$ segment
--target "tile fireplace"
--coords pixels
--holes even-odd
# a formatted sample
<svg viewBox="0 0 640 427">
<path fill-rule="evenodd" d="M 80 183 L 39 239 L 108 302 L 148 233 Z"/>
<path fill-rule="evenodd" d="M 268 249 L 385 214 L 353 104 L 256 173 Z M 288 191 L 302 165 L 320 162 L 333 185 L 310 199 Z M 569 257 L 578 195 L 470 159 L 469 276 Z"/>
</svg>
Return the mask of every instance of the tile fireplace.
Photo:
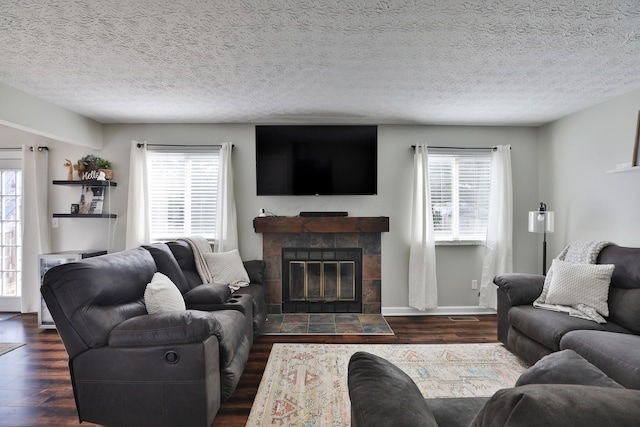
<svg viewBox="0 0 640 427">
<path fill-rule="evenodd" d="M 261 217 L 254 220 L 254 231 L 263 234 L 263 258 L 267 265 L 265 275 L 269 312 L 273 314 L 292 313 L 354 313 L 375 314 L 381 312 L 381 233 L 389 230 L 389 217 Z"/>
</svg>

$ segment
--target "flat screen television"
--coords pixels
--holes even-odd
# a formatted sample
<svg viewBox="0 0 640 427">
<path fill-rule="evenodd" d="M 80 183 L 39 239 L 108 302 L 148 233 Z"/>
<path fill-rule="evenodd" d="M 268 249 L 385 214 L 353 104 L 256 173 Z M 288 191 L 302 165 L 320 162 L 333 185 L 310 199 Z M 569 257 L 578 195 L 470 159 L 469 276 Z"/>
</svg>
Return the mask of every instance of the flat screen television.
<svg viewBox="0 0 640 427">
<path fill-rule="evenodd" d="M 273 195 L 377 195 L 377 126 L 365 125 L 257 125 L 256 130 L 256 162 L 257 196 Z"/>
</svg>

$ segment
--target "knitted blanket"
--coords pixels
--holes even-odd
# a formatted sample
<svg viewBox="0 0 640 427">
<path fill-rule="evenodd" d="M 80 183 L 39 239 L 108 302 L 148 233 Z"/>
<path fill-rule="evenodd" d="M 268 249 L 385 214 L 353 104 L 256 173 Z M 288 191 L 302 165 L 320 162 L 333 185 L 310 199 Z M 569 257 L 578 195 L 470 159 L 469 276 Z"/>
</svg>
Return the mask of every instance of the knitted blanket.
<svg viewBox="0 0 640 427">
<path fill-rule="evenodd" d="M 203 283 L 211 283 L 213 280 L 213 276 L 207 264 L 204 259 L 203 254 L 208 253 L 212 253 L 213 251 L 210 244 L 207 239 L 201 236 L 191 236 L 179 239 L 187 242 L 190 246 L 194 254 L 194 259 L 197 271 Z"/>
<path fill-rule="evenodd" d="M 533 307 L 550 310 L 566 312 L 571 316 L 594 321 L 598 323 L 606 323 L 605 319 L 597 313 L 595 309 L 584 304 L 579 304 L 572 306 L 565 306 L 553 304 L 547 304 L 546 299 L 553 276 L 553 264 L 547 273 L 541 294 L 533 303 Z M 571 243 L 564 248 L 556 259 L 576 264 L 595 264 L 600 251 L 613 243 L 606 241 L 582 241 L 578 240 Z"/>
</svg>

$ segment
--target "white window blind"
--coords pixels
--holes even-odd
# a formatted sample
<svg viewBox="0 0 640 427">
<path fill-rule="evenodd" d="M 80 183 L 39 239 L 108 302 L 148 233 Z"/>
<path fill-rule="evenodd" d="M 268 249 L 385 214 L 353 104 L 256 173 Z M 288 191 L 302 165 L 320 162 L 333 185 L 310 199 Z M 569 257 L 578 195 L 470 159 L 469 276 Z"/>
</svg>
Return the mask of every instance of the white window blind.
<svg viewBox="0 0 640 427">
<path fill-rule="evenodd" d="M 486 239 L 491 172 L 491 158 L 489 153 L 459 154 L 430 154 L 428 164 L 435 237 L 437 241 L 477 241 Z"/>
<path fill-rule="evenodd" d="M 147 156 L 149 183 L 149 195 L 151 222 L 150 227 L 152 241 L 173 239 L 197 234 L 213 241 L 215 234 L 215 226 L 218 180 L 219 149 L 203 149 L 194 147 L 193 149 L 185 148 L 179 152 L 162 149 L 149 149 Z"/>
</svg>

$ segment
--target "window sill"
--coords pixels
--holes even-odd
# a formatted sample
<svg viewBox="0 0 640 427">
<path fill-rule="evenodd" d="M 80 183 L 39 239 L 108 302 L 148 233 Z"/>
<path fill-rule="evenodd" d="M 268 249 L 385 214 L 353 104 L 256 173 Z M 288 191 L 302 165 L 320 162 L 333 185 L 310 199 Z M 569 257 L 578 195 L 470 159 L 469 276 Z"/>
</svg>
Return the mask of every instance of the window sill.
<svg viewBox="0 0 640 427">
<path fill-rule="evenodd" d="M 437 241 L 435 242 L 435 246 L 484 246 L 486 241 L 482 240 L 463 240 L 447 241 L 441 240 L 443 241 Z"/>
</svg>

